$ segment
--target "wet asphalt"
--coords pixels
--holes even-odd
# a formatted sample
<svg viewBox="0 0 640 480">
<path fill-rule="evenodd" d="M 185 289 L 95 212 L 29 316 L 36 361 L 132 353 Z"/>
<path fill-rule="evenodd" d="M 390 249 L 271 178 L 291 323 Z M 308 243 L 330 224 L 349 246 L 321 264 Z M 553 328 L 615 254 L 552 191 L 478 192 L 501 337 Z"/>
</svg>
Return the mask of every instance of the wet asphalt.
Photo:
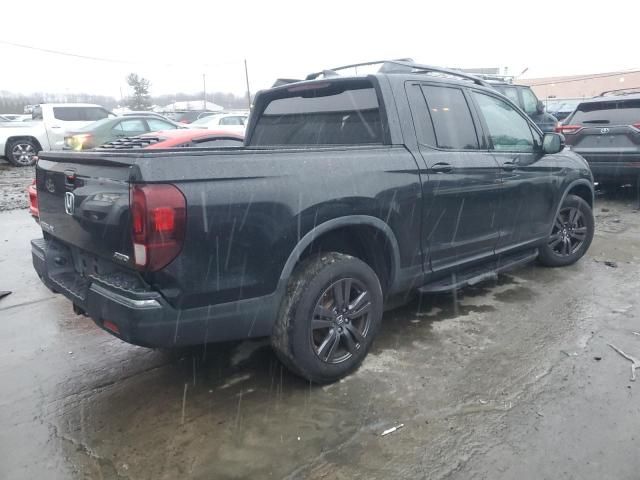
<svg viewBox="0 0 640 480">
<path fill-rule="evenodd" d="M 638 479 L 640 468 L 640 381 L 631 381 L 631 363 L 608 345 L 640 359 L 640 215 L 636 193 L 626 191 L 600 195 L 596 201 L 597 233 L 589 254 L 574 266 L 555 270 L 532 265 L 454 295 L 422 296 L 402 308 L 385 313 L 383 328 L 362 368 L 345 380 L 329 386 L 315 387 L 286 372 L 264 341 L 234 342 L 172 352 L 133 347 L 97 328 L 88 318 L 72 314 L 70 302 L 43 287 L 31 267 L 29 240 L 39 236 L 39 228 L 24 209 L 0 212 L 0 290 L 14 291 L 0 303 L 0 479 L 178 479 L 263 479 Z M 405 426 L 383 437 L 380 433 L 401 423 Z"/>
</svg>

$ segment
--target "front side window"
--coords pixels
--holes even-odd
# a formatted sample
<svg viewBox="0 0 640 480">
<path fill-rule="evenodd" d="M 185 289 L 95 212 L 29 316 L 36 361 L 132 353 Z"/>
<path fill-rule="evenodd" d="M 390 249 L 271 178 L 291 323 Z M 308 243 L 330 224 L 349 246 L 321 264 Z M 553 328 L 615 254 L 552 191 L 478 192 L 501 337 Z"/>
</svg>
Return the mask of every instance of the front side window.
<svg viewBox="0 0 640 480">
<path fill-rule="evenodd" d="M 472 93 L 478 105 L 487 126 L 490 139 L 494 150 L 505 151 L 528 152 L 533 152 L 534 148 L 533 135 L 526 119 L 508 103 L 496 97 L 477 92 Z"/>
<path fill-rule="evenodd" d="M 476 132 L 469 107 L 462 91 L 457 88 L 430 86 L 425 85 L 422 88 L 434 128 L 437 147 L 444 149 L 454 149 L 458 150 L 469 149 L 478 149 L 479 145 Z"/>
</svg>

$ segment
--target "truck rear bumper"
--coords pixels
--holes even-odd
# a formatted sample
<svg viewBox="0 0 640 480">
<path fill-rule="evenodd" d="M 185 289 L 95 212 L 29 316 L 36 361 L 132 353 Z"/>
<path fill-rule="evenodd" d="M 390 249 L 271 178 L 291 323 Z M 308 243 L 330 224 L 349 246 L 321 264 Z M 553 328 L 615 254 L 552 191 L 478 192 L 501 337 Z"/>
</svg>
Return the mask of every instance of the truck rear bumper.
<svg viewBox="0 0 640 480">
<path fill-rule="evenodd" d="M 270 335 L 278 307 L 277 294 L 204 307 L 180 310 L 173 307 L 158 293 L 153 291 L 134 291 L 121 288 L 95 278 L 84 277 L 73 271 L 63 271 L 54 263 L 64 249 L 43 239 L 31 240 L 33 266 L 44 284 L 54 292 L 63 294 L 80 310 L 86 313 L 101 328 L 129 343 L 142 346 L 167 348 L 265 336 Z"/>
</svg>

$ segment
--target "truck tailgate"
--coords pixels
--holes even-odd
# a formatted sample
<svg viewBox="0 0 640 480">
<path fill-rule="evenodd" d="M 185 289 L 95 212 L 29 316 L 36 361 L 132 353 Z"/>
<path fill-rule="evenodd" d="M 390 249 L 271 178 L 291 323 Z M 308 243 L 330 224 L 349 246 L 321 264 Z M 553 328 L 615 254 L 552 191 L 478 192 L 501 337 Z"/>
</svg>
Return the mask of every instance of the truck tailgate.
<svg viewBox="0 0 640 480">
<path fill-rule="evenodd" d="M 120 162 L 99 161 L 92 163 L 72 154 L 63 159 L 59 154 L 50 159 L 46 154 L 38 162 L 36 172 L 36 181 L 42 231 L 71 247 L 77 247 L 76 254 L 89 253 L 103 259 L 116 260 L 119 264 L 132 265 L 132 246 L 129 207 L 129 179 L 131 166 Z M 84 258 L 81 262 L 86 265 Z"/>
</svg>

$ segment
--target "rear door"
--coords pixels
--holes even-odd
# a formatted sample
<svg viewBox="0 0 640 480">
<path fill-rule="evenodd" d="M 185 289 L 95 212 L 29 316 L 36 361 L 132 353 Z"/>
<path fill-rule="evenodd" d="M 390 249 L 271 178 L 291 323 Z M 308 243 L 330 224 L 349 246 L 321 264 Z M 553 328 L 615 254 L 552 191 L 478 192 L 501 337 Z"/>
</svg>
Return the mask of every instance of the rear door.
<svg viewBox="0 0 640 480">
<path fill-rule="evenodd" d="M 552 158 L 544 157 L 541 152 L 542 138 L 538 130 L 533 128 L 528 120 L 520 111 L 500 97 L 491 93 L 474 90 L 472 95 L 489 141 L 489 147 L 501 169 L 502 187 L 502 198 L 499 214 L 496 219 L 496 226 L 500 232 L 500 237 L 497 247 L 498 251 L 527 243 L 545 237 L 549 230 L 549 222 L 553 215 L 553 209 L 557 199 L 557 189 L 554 185 L 553 176 L 557 171 L 557 164 Z"/>
<path fill-rule="evenodd" d="M 495 225 L 500 199 L 500 168 L 493 155 L 488 151 L 481 130 L 476 130 L 477 119 L 465 91 L 461 88 L 423 83 L 412 83 L 407 86 L 421 155 L 427 167 L 428 176 L 423 176 L 423 224 L 422 231 L 423 247 L 428 263 L 426 267 L 436 271 L 448 268 L 463 262 L 492 255 L 499 238 L 499 231 Z"/>
</svg>

